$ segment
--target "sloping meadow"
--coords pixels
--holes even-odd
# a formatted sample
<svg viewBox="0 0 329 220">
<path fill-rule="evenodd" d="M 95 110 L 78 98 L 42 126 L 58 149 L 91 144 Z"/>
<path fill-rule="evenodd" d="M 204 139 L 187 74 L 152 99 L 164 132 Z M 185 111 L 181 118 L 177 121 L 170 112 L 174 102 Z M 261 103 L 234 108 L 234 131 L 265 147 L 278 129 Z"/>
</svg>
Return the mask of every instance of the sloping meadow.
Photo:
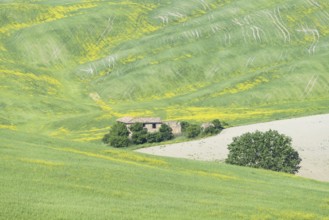
<svg viewBox="0 0 329 220">
<path fill-rule="evenodd" d="M 160 1 L 64 1 L 46 1 L 2 1 L 1 6 L 0 50 L 1 92 L 0 123 L 2 127 L 41 132 L 49 135 L 84 141 L 99 139 L 108 129 L 110 123 L 120 116 L 160 116 L 164 119 L 173 120 L 208 121 L 217 118 L 228 122 L 232 125 L 328 112 L 328 41 L 329 3 L 312 1 L 286 1 L 280 0 L 249 2 L 241 1 Z"/>
<path fill-rule="evenodd" d="M 112 150 L 91 144 L 74 143 L 37 135 L 11 131 L 5 131 L 0 134 L 1 141 L 0 156 L 1 186 L 0 219 L 123 219 L 267 219 L 328 219 L 329 193 L 329 187 L 328 183 L 305 179 L 291 175 L 261 170 L 238 167 L 215 163 L 159 158 L 134 153 L 122 150 Z"/>
<path fill-rule="evenodd" d="M 17 1 L 5 0 L 0 3 L 0 197 L 0 219 L 228 219 L 327 219 L 329 207 L 328 184 L 283 174 L 251 169 L 233 167 L 223 164 L 159 158 L 106 148 L 98 144 L 116 118 L 124 116 L 156 116 L 168 120 L 208 121 L 218 118 L 232 125 L 319 113 L 328 112 L 328 40 L 329 2 L 306 1 L 260 0 L 256 2 L 220 0 L 180 1 L 131 0 L 123 1 L 52 1 L 48 0 L 32 1 Z M 78 143 L 93 141 L 98 143 Z"/>
</svg>

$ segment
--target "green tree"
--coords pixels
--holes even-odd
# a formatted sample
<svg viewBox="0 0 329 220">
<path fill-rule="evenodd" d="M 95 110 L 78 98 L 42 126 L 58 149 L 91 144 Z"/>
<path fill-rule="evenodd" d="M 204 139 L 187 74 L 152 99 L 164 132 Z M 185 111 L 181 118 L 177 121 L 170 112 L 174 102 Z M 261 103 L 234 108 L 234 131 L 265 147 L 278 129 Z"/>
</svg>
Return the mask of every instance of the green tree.
<svg viewBox="0 0 329 220">
<path fill-rule="evenodd" d="M 190 125 L 187 129 L 187 137 L 189 138 L 193 138 L 198 136 L 201 132 L 201 127 L 197 125 L 191 124 L 193 125 Z"/>
<path fill-rule="evenodd" d="M 129 137 L 121 136 L 111 136 L 109 140 L 110 145 L 113 147 L 118 148 L 125 147 L 129 146 L 129 142 L 130 142 L 128 138 Z"/>
<path fill-rule="evenodd" d="M 147 130 L 144 128 L 142 123 L 133 123 L 129 128 L 132 133 L 131 139 L 134 144 L 143 144 L 147 142 Z"/>
<path fill-rule="evenodd" d="M 112 126 L 110 130 L 110 136 L 115 136 L 128 137 L 129 135 L 129 131 L 124 123 L 118 122 Z"/>
<path fill-rule="evenodd" d="M 188 127 L 190 126 L 190 123 L 185 121 L 183 121 L 179 124 L 181 124 L 181 128 L 182 132 L 186 132 Z"/>
<path fill-rule="evenodd" d="M 142 132 L 144 129 L 146 132 L 146 129 L 144 128 L 142 123 L 135 123 L 133 124 L 129 127 L 130 131 L 134 133 L 135 132 Z"/>
<path fill-rule="evenodd" d="M 299 156 L 298 152 L 293 149 L 291 145 L 292 138 L 279 133 L 273 130 L 268 130 L 270 131 L 264 132 L 257 131 L 253 133 L 249 133 L 249 132 L 238 137 L 233 138 L 233 142 L 228 146 L 229 152 L 227 160 L 226 158 L 226 163 L 257 168 L 260 168 L 289 173 L 297 173 L 300 167 L 301 158 Z"/>
<path fill-rule="evenodd" d="M 172 128 L 166 124 L 162 124 L 159 130 L 159 132 L 161 135 L 163 141 L 170 140 L 174 137 L 174 136 L 172 132 Z"/>
<path fill-rule="evenodd" d="M 129 137 L 129 131 L 126 126 L 125 124 L 118 122 L 112 126 L 108 134 L 105 134 L 102 140 L 105 144 L 109 144 L 114 147 L 118 148 L 119 147 L 126 147 L 128 146 L 130 141 L 129 140 L 128 135 Z"/>
<path fill-rule="evenodd" d="M 156 132 L 152 133 L 148 133 L 146 137 L 147 138 L 147 142 L 150 143 L 155 143 L 163 141 L 163 138 L 160 132 Z"/>
<path fill-rule="evenodd" d="M 220 119 L 216 119 L 212 121 L 212 124 L 215 126 L 213 127 L 219 131 L 223 130 L 224 128 L 219 120 Z"/>
<path fill-rule="evenodd" d="M 131 137 L 131 139 L 134 145 L 135 144 L 143 144 L 147 142 L 147 132 L 134 132 Z"/>
<path fill-rule="evenodd" d="M 218 132 L 218 130 L 213 126 L 208 126 L 210 127 L 206 127 L 203 132 L 205 133 L 203 134 L 210 135 L 217 134 Z"/>
<path fill-rule="evenodd" d="M 102 139 L 102 142 L 105 144 L 109 144 L 110 140 L 110 134 L 108 133 L 107 135 L 106 133 Z"/>
<path fill-rule="evenodd" d="M 222 124 L 219 119 L 216 119 L 212 121 L 210 126 L 206 127 L 203 131 L 203 134 L 208 135 L 212 135 L 219 134 L 224 128 Z"/>
</svg>

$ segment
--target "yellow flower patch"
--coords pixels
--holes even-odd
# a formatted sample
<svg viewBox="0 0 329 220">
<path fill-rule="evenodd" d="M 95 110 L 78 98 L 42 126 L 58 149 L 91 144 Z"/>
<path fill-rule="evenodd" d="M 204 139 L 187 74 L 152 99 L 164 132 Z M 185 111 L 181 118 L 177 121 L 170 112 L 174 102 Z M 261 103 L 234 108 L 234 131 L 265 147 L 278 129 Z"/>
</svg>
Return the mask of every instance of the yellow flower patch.
<svg viewBox="0 0 329 220">
<path fill-rule="evenodd" d="M 201 122 L 210 121 L 214 119 L 220 119 L 226 121 L 232 121 L 240 119 L 253 118 L 259 116 L 268 116 L 272 115 L 276 113 L 288 112 L 291 110 L 279 110 L 257 109 L 244 109 L 242 108 L 224 109 L 213 107 L 187 107 L 183 108 L 180 106 L 173 106 L 166 109 L 167 118 L 168 120 L 189 121 L 196 121 Z"/>
<path fill-rule="evenodd" d="M 157 165 L 162 166 L 167 165 L 167 162 L 166 162 L 162 160 L 149 158 L 144 156 L 141 156 L 137 154 L 125 151 L 115 150 L 106 150 L 105 153 L 109 154 L 114 157 L 126 160 L 132 161 L 145 163 L 153 165 Z"/>
<path fill-rule="evenodd" d="M 148 22 L 146 19 L 147 12 L 151 11 L 157 7 L 155 4 L 145 4 L 137 3 L 129 1 L 123 1 L 121 2 L 109 2 L 108 4 L 115 6 L 123 6 L 128 11 L 127 16 L 128 20 L 123 31 L 115 35 L 111 35 L 104 37 L 100 40 L 96 42 L 82 42 L 82 47 L 86 50 L 86 55 L 80 59 L 80 63 L 84 63 L 103 58 L 102 51 L 105 47 L 112 48 L 122 42 L 130 40 L 137 39 L 145 34 L 157 31 L 160 27 L 154 25 Z M 143 58 L 143 55 L 135 57 L 129 57 L 124 58 L 121 62 L 126 63 L 130 63 Z M 115 18 L 113 22 L 115 24 Z"/>
<path fill-rule="evenodd" d="M 39 76 L 32 73 L 23 73 L 19 71 L 13 70 L 0 69 L 0 73 L 5 74 L 9 76 L 13 76 L 18 77 L 21 79 L 28 80 L 41 81 L 46 83 L 50 85 L 56 86 L 58 87 L 62 85 L 57 79 L 50 77 L 46 75 L 39 75 Z"/>
<path fill-rule="evenodd" d="M 4 125 L 0 124 L 0 129 L 14 130 L 17 130 L 17 127 L 13 125 Z"/>
<path fill-rule="evenodd" d="M 128 164 L 136 166 L 136 165 L 139 166 L 150 168 L 154 168 L 154 167 L 147 164 L 144 164 L 139 162 L 131 161 L 119 158 L 115 158 L 113 157 L 100 154 L 91 152 L 83 151 L 78 150 L 70 148 L 53 148 L 51 149 L 55 150 L 72 153 L 81 155 L 94 158 L 102 159 L 111 161 L 115 162 Z"/>
<path fill-rule="evenodd" d="M 265 76 L 260 76 L 252 80 L 248 80 L 244 82 L 238 84 L 232 87 L 228 88 L 225 89 L 212 95 L 212 97 L 222 96 L 223 95 L 230 94 L 234 94 L 246 91 L 251 89 L 261 84 L 266 83 L 270 81 L 269 79 L 264 77 Z"/>
<path fill-rule="evenodd" d="M 91 8 L 96 6 L 96 4 L 90 3 L 84 3 L 80 4 L 65 6 L 49 6 L 45 11 L 45 6 L 38 6 L 31 4 L 26 4 L 25 7 L 26 10 L 35 10 L 44 11 L 43 13 L 38 16 L 33 20 L 24 22 L 25 23 L 12 23 L 4 26 L 0 28 L 0 33 L 4 33 L 8 34 L 12 31 L 30 27 L 31 26 L 44 23 L 53 21 L 61 19 L 69 16 L 70 13 L 76 11 L 83 9 Z M 13 8 L 14 9 L 21 9 L 21 7 L 24 7 L 24 4 L 11 4 L 7 5 L 9 9 Z"/>
<path fill-rule="evenodd" d="M 70 132 L 69 130 L 63 127 L 60 127 L 60 128 L 50 134 L 50 135 L 55 137 L 57 136 L 61 136 L 69 134 Z"/>
<path fill-rule="evenodd" d="M 47 160 L 33 159 L 25 158 L 21 158 L 20 161 L 30 163 L 37 164 L 45 166 L 49 166 L 53 167 L 58 166 L 64 166 L 64 163 L 60 162 L 49 161 Z"/>
</svg>

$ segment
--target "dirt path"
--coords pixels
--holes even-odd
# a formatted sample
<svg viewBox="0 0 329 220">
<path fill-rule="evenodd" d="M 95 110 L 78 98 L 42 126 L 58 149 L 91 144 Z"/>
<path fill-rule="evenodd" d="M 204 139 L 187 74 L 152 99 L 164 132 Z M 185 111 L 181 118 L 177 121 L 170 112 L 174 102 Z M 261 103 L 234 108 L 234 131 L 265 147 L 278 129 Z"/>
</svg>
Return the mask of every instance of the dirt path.
<svg viewBox="0 0 329 220">
<path fill-rule="evenodd" d="M 257 130 L 262 131 L 266 131 L 270 129 L 276 130 L 293 138 L 293 146 L 299 153 L 303 161 L 301 163 L 301 169 L 297 175 L 324 181 L 329 181 L 329 114 L 326 114 L 285 120 L 280 120 L 271 122 L 235 127 L 226 129 L 219 135 L 200 140 L 175 144 L 169 145 L 164 145 L 136 150 L 138 152 L 162 156 L 210 161 L 222 161 L 226 158 L 228 153 L 227 146 L 231 142 L 233 137 L 238 136 L 247 132 L 252 132 Z"/>
</svg>

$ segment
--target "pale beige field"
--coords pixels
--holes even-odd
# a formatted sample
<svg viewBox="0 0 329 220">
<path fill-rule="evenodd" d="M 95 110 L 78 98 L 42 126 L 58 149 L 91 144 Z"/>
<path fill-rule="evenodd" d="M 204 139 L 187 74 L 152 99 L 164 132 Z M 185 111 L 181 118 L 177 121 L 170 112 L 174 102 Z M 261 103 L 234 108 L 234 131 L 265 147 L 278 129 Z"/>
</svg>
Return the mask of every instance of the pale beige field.
<svg viewBox="0 0 329 220">
<path fill-rule="evenodd" d="M 222 161 L 226 158 L 228 153 L 227 146 L 231 142 L 233 137 L 238 136 L 247 132 L 259 131 L 276 130 L 291 137 L 293 146 L 299 153 L 302 159 L 300 172 L 296 175 L 323 181 L 329 181 L 329 114 L 323 114 L 325 115 L 320 115 L 268 122 L 230 128 L 226 129 L 220 134 L 216 136 L 194 141 L 187 142 L 168 145 L 164 145 L 136 150 L 139 152 L 162 156 L 209 161 Z"/>
</svg>

